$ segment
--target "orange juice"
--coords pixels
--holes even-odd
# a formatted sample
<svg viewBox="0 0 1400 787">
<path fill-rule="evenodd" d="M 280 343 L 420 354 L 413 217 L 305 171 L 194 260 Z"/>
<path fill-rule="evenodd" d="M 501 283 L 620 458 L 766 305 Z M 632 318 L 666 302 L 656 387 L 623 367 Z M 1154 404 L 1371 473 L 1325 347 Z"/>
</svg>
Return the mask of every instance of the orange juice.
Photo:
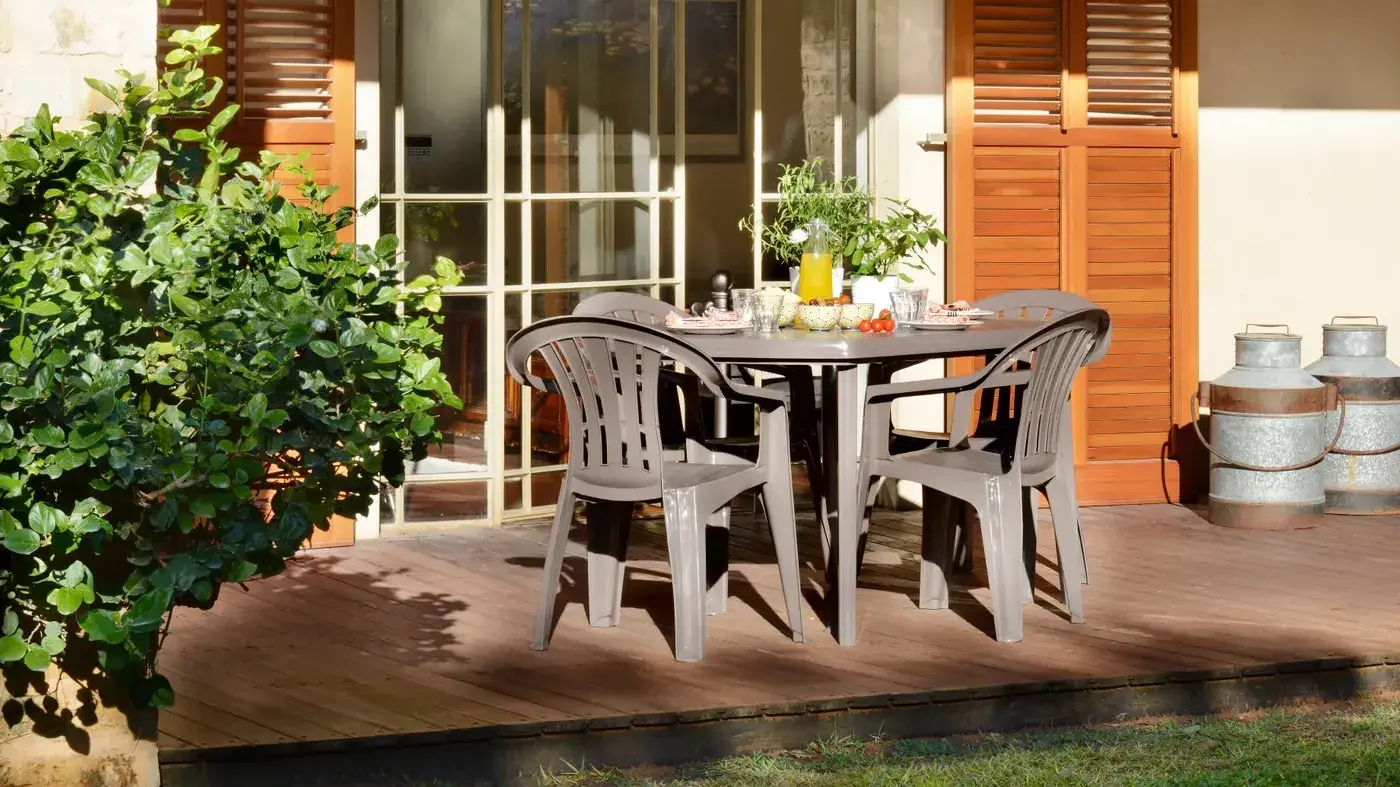
<svg viewBox="0 0 1400 787">
<path fill-rule="evenodd" d="M 832 256 L 829 252 L 813 251 L 805 251 L 801 258 L 797 288 L 797 294 L 804 303 L 814 299 L 825 299 L 833 297 L 832 285 L 833 263 Z"/>
</svg>

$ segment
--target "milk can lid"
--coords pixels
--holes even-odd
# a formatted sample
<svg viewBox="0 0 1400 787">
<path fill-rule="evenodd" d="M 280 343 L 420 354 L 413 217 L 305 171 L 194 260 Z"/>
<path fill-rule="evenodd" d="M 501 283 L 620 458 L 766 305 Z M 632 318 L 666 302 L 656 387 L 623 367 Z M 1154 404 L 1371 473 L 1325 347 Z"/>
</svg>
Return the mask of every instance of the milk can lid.
<svg viewBox="0 0 1400 787">
<path fill-rule="evenodd" d="M 1322 326 L 1324 332 L 1333 331 L 1358 332 L 1383 332 L 1387 331 L 1387 326 L 1380 324 L 1377 317 L 1368 315 L 1340 315 L 1332 318 L 1331 322 Z M 1348 321 L 1371 320 L 1371 323 L 1357 322 L 1348 322 L 1338 323 L 1339 319 Z"/>
<path fill-rule="evenodd" d="M 1287 324 L 1247 324 L 1244 332 L 1235 334 L 1235 339 L 1288 342 L 1301 342 L 1301 335 L 1292 334 Z M 1275 329 L 1280 327 L 1283 331 L 1255 331 L 1254 328 L 1268 328 Z"/>
</svg>

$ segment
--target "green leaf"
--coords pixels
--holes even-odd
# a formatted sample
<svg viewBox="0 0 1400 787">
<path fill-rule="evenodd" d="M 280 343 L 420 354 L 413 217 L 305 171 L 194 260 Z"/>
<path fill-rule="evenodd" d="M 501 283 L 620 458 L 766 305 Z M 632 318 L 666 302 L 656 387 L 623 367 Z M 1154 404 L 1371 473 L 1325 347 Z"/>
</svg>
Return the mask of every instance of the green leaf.
<svg viewBox="0 0 1400 787">
<path fill-rule="evenodd" d="M 216 516 L 217 510 L 212 501 L 206 497 L 200 497 L 191 503 L 189 507 L 190 512 L 199 517 L 208 519 Z"/>
<path fill-rule="evenodd" d="M 0 663 L 6 663 L 20 661 L 26 654 L 28 649 L 27 644 L 16 634 L 12 633 L 0 639 Z"/>
<path fill-rule="evenodd" d="M 285 267 L 279 270 L 275 278 L 275 283 L 278 287 L 289 290 L 299 288 L 302 283 L 302 277 L 296 270 L 290 267 Z"/>
<path fill-rule="evenodd" d="M 233 119 L 237 114 L 240 108 L 237 104 L 225 106 L 211 121 L 206 128 L 205 133 L 207 137 L 212 138 L 218 137 L 222 131 Z"/>
<path fill-rule="evenodd" d="M 13 610 L 6 609 L 3 616 L 3 621 L 0 625 L 0 636 L 8 636 L 15 633 L 18 628 L 19 622 L 17 613 Z"/>
<path fill-rule="evenodd" d="M 411 425 L 411 431 L 416 435 L 421 437 L 426 435 L 434 429 L 435 421 L 431 415 L 423 413 L 419 413 L 413 417 Z"/>
<path fill-rule="evenodd" d="M 340 348 L 333 342 L 321 339 L 310 341 L 309 345 L 313 352 L 322 357 L 327 358 L 331 358 L 337 356 Z"/>
<path fill-rule="evenodd" d="M 28 527 L 40 535 L 48 535 L 58 528 L 67 521 L 67 516 L 56 509 L 43 503 L 36 503 L 30 510 L 28 514 Z"/>
<path fill-rule="evenodd" d="M 3 540 L 3 544 L 6 549 L 17 554 L 28 555 L 36 551 L 40 545 L 41 541 L 40 536 L 31 530 L 21 529 L 6 533 Z"/>
<path fill-rule="evenodd" d="M 224 473 L 214 473 L 209 476 L 209 483 L 216 488 L 221 489 L 227 489 L 230 485 L 230 478 L 228 474 Z"/>
<path fill-rule="evenodd" d="M 79 625 L 89 636 L 94 641 L 116 644 L 121 643 L 126 637 L 125 633 L 117 622 L 112 611 L 103 609 L 90 609 L 79 617 Z"/>
<path fill-rule="evenodd" d="M 65 447 L 65 434 L 62 428 L 52 425 L 45 425 L 30 432 L 30 436 L 36 444 L 43 446 L 57 448 Z"/>
<path fill-rule="evenodd" d="M 47 602 L 58 610 L 61 615 L 68 616 L 76 612 L 84 602 L 84 594 L 80 588 L 69 587 L 55 589 L 48 594 Z"/>
<path fill-rule="evenodd" d="M 30 647 L 25 655 L 23 660 L 25 665 L 30 669 L 37 672 L 43 672 L 51 665 L 51 657 L 46 651 L 39 647 Z"/>
<path fill-rule="evenodd" d="M 265 416 L 268 402 L 265 394 L 260 392 L 253 395 L 247 404 L 243 409 L 243 415 L 249 419 L 255 426 L 261 423 Z"/>
<path fill-rule="evenodd" d="M 54 316 L 61 313 L 62 309 L 59 305 L 51 301 L 37 301 L 29 305 L 25 310 L 29 314 L 42 317 Z"/>
<path fill-rule="evenodd" d="M 435 257 L 434 269 L 435 273 L 441 278 L 449 278 L 454 276 L 458 270 L 457 265 L 451 259 L 441 256 Z"/>
<path fill-rule="evenodd" d="M 242 561 L 229 567 L 226 579 L 227 581 L 237 583 L 246 581 L 256 575 L 258 570 L 256 565 L 248 561 Z"/>
<path fill-rule="evenodd" d="M 124 626 L 132 633 L 146 633 L 157 630 L 162 624 L 165 616 L 170 607 L 174 591 L 170 588 L 156 588 L 142 595 L 123 618 Z"/>
<path fill-rule="evenodd" d="M 133 188 L 138 188 L 144 185 L 155 175 L 160 163 L 160 154 L 154 150 L 147 150 L 139 154 L 125 172 L 127 186 Z"/>
<path fill-rule="evenodd" d="M 175 702 L 175 696 L 172 686 L 164 676 L 157 674 L 143 680 L 142 684 L 138 692 L 138 696 L 142 697 L 148 706 L 159 709 L 171 708 Z"/>
<path fill-rule="evenodd" d="M 203 142 L 206 138 L 205 132 L 195 129 L 183 128 L 176 130 L 173 136 L 175 140 L 183 142 Z"/>
<path fill-rule="evenodd" d="M 11 532 L 20 528 L 21 524 L 14 516 L 7 511 L 0 510 L 0 534 Z"/>
<path fill-rule="evenodd" d="M 398 238 L 393 235 L 383 235 L 375 242 L 375 253 L 381 256 L 390 256 L 395 254 L 398 249 Z"/>
<path fill-rule="evenodd" d="M 40 644 L 40 648 L 46 653 L 51 656 L 56 656 L 62 653 L 67 645 L 65 639 L 60 636 L 54 634 L 50 634 L 43 637 Z"/>
</svg>

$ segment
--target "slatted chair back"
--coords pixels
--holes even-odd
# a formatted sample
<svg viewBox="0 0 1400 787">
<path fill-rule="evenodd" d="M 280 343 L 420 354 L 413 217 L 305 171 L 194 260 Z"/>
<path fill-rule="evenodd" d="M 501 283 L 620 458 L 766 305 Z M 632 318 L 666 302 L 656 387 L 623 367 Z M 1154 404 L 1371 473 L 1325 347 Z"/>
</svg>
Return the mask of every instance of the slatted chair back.
<svg viewBox="0 0 1400 787">
<path fill-rule="evenodd" d="M 635 499 L 640 490 L 659 498 L 662 487 L 662 442 L 656 401 L 663 359 L 678 361 L 714 394 L 722 396 L 729 387 L 714 362 L 688 343 L 656 329 L 630 321 L 607 317 L 566 316 L 543 320 L 517 333 L 506 346 L 509 372 L 519 383 L 563 397 L 572 435 L 576 435 L 568 466 L 581 494 L 610 499 Z M 552 379 L 532 373 L 528 359 L 538 353 L 550 369 Z M 620 496 L 608 495 L 610 489 Z"/>
</svg>

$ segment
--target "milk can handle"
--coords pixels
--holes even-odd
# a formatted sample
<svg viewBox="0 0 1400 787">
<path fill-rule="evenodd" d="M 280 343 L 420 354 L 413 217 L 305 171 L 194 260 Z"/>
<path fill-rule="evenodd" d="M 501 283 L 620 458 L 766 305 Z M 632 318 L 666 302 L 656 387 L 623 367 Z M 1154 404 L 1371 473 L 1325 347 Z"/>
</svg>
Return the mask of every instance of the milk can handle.
<svg viewBox="0 0 1400 787">
<path fill-rule="evenodd" d="M 1291 330 L 1287 324 L 1265 324 L 1247 323 L 1245 327 L 1245 334 L 1251 333 L 1250 329 L 1255 327 L 1264 328 L 1283 328 L 1285 334 L 1291 334 Z"/>
<path fill-rule="evenodd" d="M 1377 316 L 1371 315 L 1339 315 L 1333 317 L 1330 324 L 1335 325 L 1338 320 L 1371 320 L 1372 324 L 1379 325 L 1379 320 Z"/>
<path fill-rule="evenodd" d="M 1269 467 L 1250 464 L 1234 460 L 1224 455 L 1211 445 L 1201 429 L 1199 408 L 1201 393 L 1195 392 L 1191 397 L 1192 422 L 1195 432 L 1203 447 L 1213 456 L 1234 468 L 1258 472 L 1287 472 L 1305 469 L 1316 465 L 1324 460 L 1334 449 L 1342 434 L 1346 418 L 1346 402 L 1337 396 L 1338 422 L 1335 434 L 1320 454 L 1306 461 L 1287 466 Z M 1327 384 L 1329 400 L 1335 396 L 1335 387 Z M 1201 388 L 1207 388 L 1204 383 Z"/>
</svg>

